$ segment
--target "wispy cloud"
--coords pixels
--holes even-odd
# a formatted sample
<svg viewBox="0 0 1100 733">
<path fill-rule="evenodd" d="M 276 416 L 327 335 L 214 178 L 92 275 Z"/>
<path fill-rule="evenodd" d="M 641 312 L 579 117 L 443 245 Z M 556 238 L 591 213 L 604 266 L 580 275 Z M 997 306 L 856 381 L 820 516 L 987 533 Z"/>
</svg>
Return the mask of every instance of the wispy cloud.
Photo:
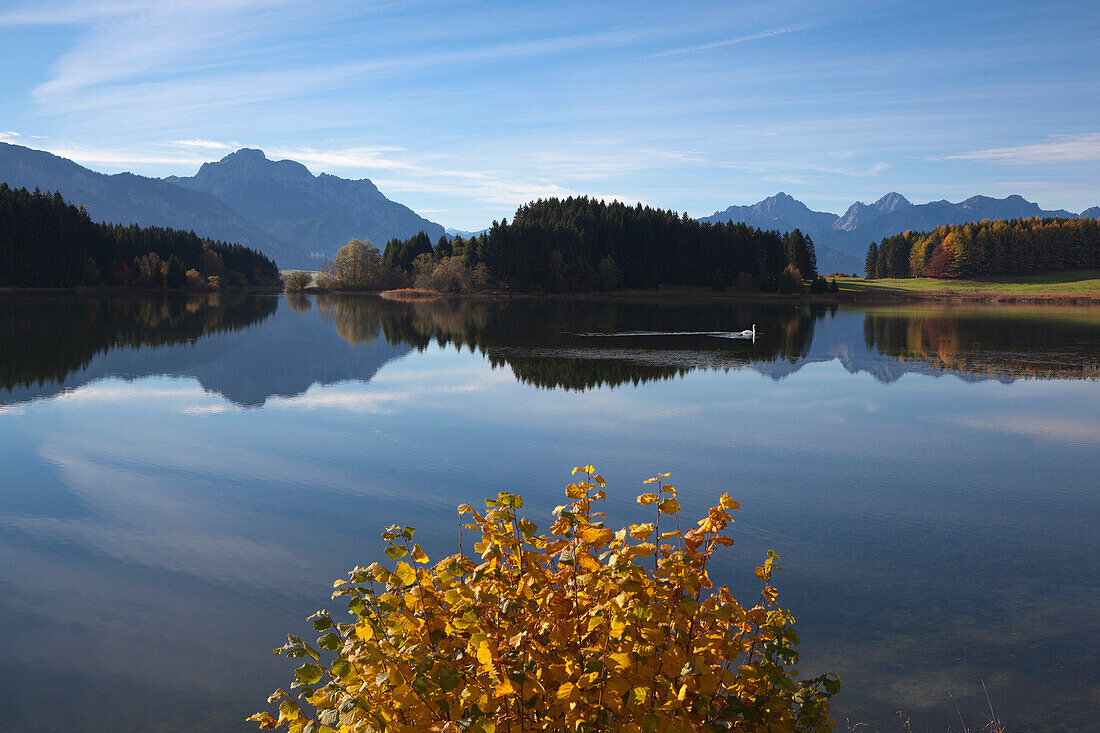
<svg viewBox="0 0 1100 733">
<path fill-rule="evenodd" d="M 196 139 L 191 139 L 187 140 L 173 140 L 169 141 L 169 145 L 181 146 L 185 148 L 195 148 L 207 150 L 216 150 L 231 151 L 242 147 L 240 143 L 234 142 L 223 142 L 210 140 Z"/>
<path fill-rule="evenodd" d="M 1100 161 L 1100 131 L 1089 133 L 1052 135 L 1042 142 L 1024 144 L 966 152 L 945 156 L 948 159 L 996 162 L 1015 164 L 1050 164 L 1091 162 Z"/>
<path fill-rule="evenodd" d="M 823 23 L 809 23 L 771 29 L 759 32 L 692 46 L 667 50 L 641 57 L 646 60 L 693 53 L 718 48 L 736 45 L 743 43 L 810 29 L 821 26 Z"/>
<path fill-rule="evenodd" d="M 48 142 L 35 146 L 54 154 L 88 166 L 102 166 L 111 169 L 128 169 L 133 166 L 143 165 L 198 166 L 207 161 L 207 157 L 186 151 L 159 153 L 133 149 L 97 148 L 90 148 L 63 143 Z"/>
</svg>

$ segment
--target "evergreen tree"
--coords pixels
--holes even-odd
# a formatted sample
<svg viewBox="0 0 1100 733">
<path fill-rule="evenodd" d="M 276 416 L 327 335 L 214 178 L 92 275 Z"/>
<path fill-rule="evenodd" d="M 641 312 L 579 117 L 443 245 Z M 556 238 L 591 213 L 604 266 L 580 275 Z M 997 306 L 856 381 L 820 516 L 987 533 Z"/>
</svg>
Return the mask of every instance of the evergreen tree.
<svg viewBox="0 0 1100 733">
<path fill-rule="evenodd" d="M 878 256 L 878 246 L 876 242 L 871 242 L 868 248 L 865 260 L 865 271 L 867 279 L 872 279 L 876 277 L 876 271 Z"/>
<path fill-rule="evenodd" d="M 176 254 L 172 254 L 168 260 L 165 278 L 165 284 L 171 288 L 181 288 L 186 282 L 186 272 L 182 262 Z"/>
<path fill-rule="evenodd" d="M 817 275 L 816 264 L 816 257 L 811 239 L 797 228 L 787 233 L 784 238 L 784 251 L 788 265 L 792 265 L 808 277 L 813 277 Z"/>
</svg>

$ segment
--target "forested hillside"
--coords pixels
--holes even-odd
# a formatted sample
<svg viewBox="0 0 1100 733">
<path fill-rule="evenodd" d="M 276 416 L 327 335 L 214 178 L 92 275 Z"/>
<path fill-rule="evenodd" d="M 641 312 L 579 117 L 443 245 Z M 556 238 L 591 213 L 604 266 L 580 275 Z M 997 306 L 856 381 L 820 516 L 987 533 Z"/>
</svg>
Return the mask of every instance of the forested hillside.
<svg viewBox="0 0 1100 733">
<path fill-rule="evenodd" d="M 796 229 L 786 234 L 758 229 L 739 223 L 705 224 L 673 211 L 582 197 L 538 200 L 518 208 L 512 222 L 495 222 L 486 233 L 469 238 L 441 239 L 431 253 L 423 252 L 427 238 L 389 241 L 384 260 L 422 271 L 457 256 L 468 269 L 484 266 L 490 280 L 513 290 L 548 292 L 655 288 L 660 285 L 698 285 L 721 289 L 734 285 L 749 289 L 774 290 L 781 287 L 782 274 L 793 265 L 787 276 L 800 290 L 802 277 L 816 276 L 817 264 L 812 240 Z"/>
<path fill-rule="evenodd" d="M 1100 221 L 1093 219 L 1028 218 L 1022 219 L 987 221 L 968 224 L 940 226 L 929 232 L 907 232 L 886 238 L 869 246 L 866 258 L 867 276 L 875 278 L 933 277 L 940 278 L 964 278 L 987 275 L 1095 268 L 1100 267 Z"/>
<path fill-rule="evenodd" d="M 188 282 L 188 271 L 193 270 L 191 281 L 201 278 L 202 284 L 255 285 L 279 283 L 279 272 L 274 262 L 258 251 L 235 244 L 228 244 L 199 237 L 194 233 L 165 228 L 113 225 L 93 222 L 84 209 L 68 203 L 58 193 L 47 194 L 12 188 L 0 182 L 0 286 L 38 287 L 113 286 L 131 285 L 180 287 Z"/>
</svg>

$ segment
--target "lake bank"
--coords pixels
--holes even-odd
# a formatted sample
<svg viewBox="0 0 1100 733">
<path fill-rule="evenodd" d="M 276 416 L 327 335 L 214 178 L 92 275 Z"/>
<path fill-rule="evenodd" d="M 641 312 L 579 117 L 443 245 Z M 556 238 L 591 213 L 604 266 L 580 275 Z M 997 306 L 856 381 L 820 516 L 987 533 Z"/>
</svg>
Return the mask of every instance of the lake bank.
<svg viewBox="0 0 1100 733">
<path fill-rule="evenodd" d="M 605 300 L 638 301 L 662 300 L 671 302 L 688 301 L 720 301 L 831 305 L 857 304 L 864 305 L 932 302 L 955 303 L 1087 305 L 1100 305 L 1100 290 L 1094 293 L 990 291 L 946 288 L 927 290 L 880 287 L 848 287 L 838 278 L 841 292 L 820 294 L 790 294 L 747 292 L 716 292 L 703 288 L 678 288 L 582 293 L 517 293 L 502 291 L 475 293 L 454 293 L 421 291 L 411 294 L 391 290 L 373 293 L 392 300 L 416 300 L 449 298 L 498 300 L 515 299 L 556 299 L 601 301 Z M 341 291 L 324 291 L 306 290 L 304 294 L 355 294 Z M 853 279 L 857 284 L 863 281 Z"/>
<path fill-rule="evenodd" d="M 837 278 L 841 294 L 857 298 L 907 300 L 928 300 L 974 302 L 1093 304 L 1100 303 L 1100 270 L 1073 270 L 1030 274 L 994 276 L 970 279 L 904 278 L 878 279 L 852 278 Z"/>
</svg>

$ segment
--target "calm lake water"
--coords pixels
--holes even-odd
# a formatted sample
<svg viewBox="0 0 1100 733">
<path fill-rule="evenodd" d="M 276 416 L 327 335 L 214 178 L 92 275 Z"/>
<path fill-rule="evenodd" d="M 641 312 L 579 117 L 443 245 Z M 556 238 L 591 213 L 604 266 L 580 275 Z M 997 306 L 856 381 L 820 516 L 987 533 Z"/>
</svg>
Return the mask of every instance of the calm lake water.
<svg viewBox="0 0 1100 733">
<path fill-rule="evenodd" d="M 641 521 L 634 498 L 647 476 L 670 471 L 688 516 L 696 516 L 727 490 L 741 503 L 733 546 L 716 562 L 715 579 L 752 598 L 752 569 L 770 548 L 781 554 L 780 598 L 799 620 L 803 674 L 836 671 L 844 682 L 833 711 L 872 730 L 900 731 L 899 709 L 919 732 L 984 726 L 985 686 L 998 713 L 1013 731 L 1096 731 L 1100 710 L 1100 309 L 895 307 L 829 309 L 757 304 L 564 301 L 395 303 L 375 298 L 8 296 L 0 298 L 0 731 L 252 730 L 242 719 L 265 705 L 267 693 L 290 682 L 294 664 L 271 654 L 288 632 L 306 634 L 306 616 L 329 602 L 332 580 L 354 565 L 383 559 L 378 532 L 389 523 L 412 524 L 434 558 L 453 552 L 457 538 L 456 505 L 508 489 L 525 495 L 527 515 L 543 525 L 576 463 L 594 463 L 609 481 L 608 522 Z M 740 330 L 757 323 L 756 342 L 689 333 Z"/>
</svg>

